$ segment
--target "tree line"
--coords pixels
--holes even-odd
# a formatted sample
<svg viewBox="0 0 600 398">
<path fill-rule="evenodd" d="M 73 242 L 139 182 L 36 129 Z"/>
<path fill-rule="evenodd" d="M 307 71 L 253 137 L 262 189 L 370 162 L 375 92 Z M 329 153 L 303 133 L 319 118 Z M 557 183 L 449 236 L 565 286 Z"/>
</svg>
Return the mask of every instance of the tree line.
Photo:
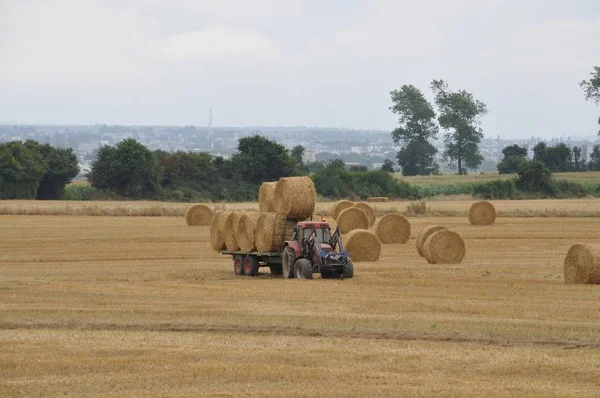
<svg viewBox="0 0 600 398">
<path fill-rule="evenodd" d="M 600 171 L 600 145 L 595 145 L 590 155 L 590 159 L 586 162 L 583 159 L 581 148 L 576 146 L 571 149 L 562 142 L 553 146 L 548 146 L 543 142 L 539 142 L 533 149 L 533 159 L 542 163 L 552 172 L 587 171 Z M 527 160 L 527 149 L 514 144 L 503 149 L 503 160 L 499 163 L 497 168 L 500 174 L 508 174 L 517 173 L 519 169 L 519 165 Z"/>
<path fill-rule="evenodd" d="M 416 197 L 416 189 L 396 180 L 391 173 L 381 170 L 369 171 L 364 167 L 352 167 L 347 169 L 343 161 L 317 162 L 306 164 L 302 160 L 304 148 L 300 145 L 289 150 L 282 145 L 258 134 L 238 139 L 237 153 L 230 159 L 205 153 L 152 151 L 134 139 L 127 139 L 114 146 L 104 146 L 99 150 L 97 159 L 91 164 L 91 170 L 86 176 L 93 188 L 130 198 L 152 198 L 166 200 L 189 201 L 205 200 L 210 201 L 253 201 L 257 199 L 259 187 L 265 181 L 276 181 L 281 177 L 308 175 L 314 180 L 317 193 L 327 198 L 350 197 L 365 199 L 370 196 L 388 196 L 394 198 L 407 198 Z"/>
<path fill-rule="evenodd" d="M 76 156 L 71 148 L 67 149 L 56 148 L 48 144 L 40 144 L 36 141 L 28 140 L 24 142 L 16 141 L 0 144 L 0 199 L 63 199 L 65 187 L 79 172 Z"/>
</svg>

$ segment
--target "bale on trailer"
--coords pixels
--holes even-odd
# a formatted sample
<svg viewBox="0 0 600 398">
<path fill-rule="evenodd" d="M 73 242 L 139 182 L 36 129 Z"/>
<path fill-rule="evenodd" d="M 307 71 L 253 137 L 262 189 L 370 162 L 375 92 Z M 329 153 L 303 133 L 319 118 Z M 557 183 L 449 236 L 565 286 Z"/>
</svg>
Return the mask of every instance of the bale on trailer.
<svg viewBox="0 0 600 398">
<path fill-rule="evenodd" d="M 257 220 L 254 233 L 256 251 L 265 252 L 280 251 L 282 245 L 285 240 L 290 240 L 293 233 L 293 223 L 287 222 L 285 213 L 261 213 L 260 217 Z"/>
<path fill-rule="evenodd" d="M 224 211 L 218 210 L 214 215 L 211 223 L 210 230 L 210 237 L 211 245 L 214 250 L 221 250 L 225 248 L 224 227 L 227 219 L 231 212 L 229 211 Z"/>
<path fill-rule="evenodd" d="M 213 212 L 211 208 L 204 204 L 195 204 L 188 207 L 184 215 L 187 225 L 194 226 L 208 226 L 211 224 L 213 216 Z"/>
<path fill-rule="evenodd" d="M 430 235 L 425 242 L 423 246 L 423 250 L 424 256 L 430 264 L 456 264 L 461 262 L 464 257 L 466 250 L 464 241 L 461 236 L 457 232 L 447 229 L 442 229 Z"/>
<path fill-rule="evenodd" d="M 433 225 L 422 229 L 417 236 L 416 241 L 416 247 L 419 254 L 424 257 L 423 246 L 429 236 L 436 232 L 440 230 L 446 229 L 446 227 L 439 225 Z"/>
<path fill-rule="evenodd" d="M 272 212 L 274 209 L 274 201 L 275 189 L 277 182 L 266 182 L 261 185 L 259 192 L 258 200 L 259 204 L 259 210 L 262 212 Z"/>
<path fill-rule="evenodd" d="M 564 279 L 567 284 L 600 284 L 600 244 L 574 244 L 569 250 L 564 261 Z"/>
<path fill-rule="evenodd" d="M 360 202 L 353 205 L 355 207 L 357 207 L 364 211 L 368 218 L 369 223 L 369 227 L 370 227 L 374 225 L 376 220 L 376 214 L 374 209 L 372 206 L 365 202 Z"/>
<path fill-rule="evenodd" d="M 227 250 L 234 251 L 240 248 L 239 244 L 237 240 L 237 234 L 236 234 L 240 218 L 243 214 L 240 212 L 233 212 L 226 218 L 223 231 L 225 244 Z"/>
<path fill-rule="evenodd" d="M 385 215 L 376 222 L 374 229 L 377 236 L 383 244 L 390 244 L 397 243 L 404 244 L 409 240 L 411 233 L 411 227 L 409 221 L 402 215 L 398 213 L 391 213 Z"/>
<path fill-rule="evenodd" d="M 262 213 L 256 212 L 247 212 L 242 214 L 239 221 L 236 233 L 236 237 L 240 250 L 247 252 L 255 250 L 255 229 L 256 223 L 261 214 Z"/>
<path fill-rule="evenodd" d="M 280 178 L 276 185 L 274 193 L 274 211 L 278 213 L 285 213 L 289 219 L 306 219 L 311 217 L 314 213 L 316 198 L 316 191 L 312 180 L 308 177 L 292 177 Z"/>
<path fill-rule="evenodd" d="M 362 209 L 358 207 L 353 206 L 345 209 L 340 212 L 338 216 L 337 223 L 341 233 L 345 234 L 357 229 L 363 229 L 365 230 L 369 228 L 369 222 L 368 217 Z"/>
<path fill-rule="evenodd" d="M 496 216 L 496 212 L 494 206 L 490 203 L 486 201 L 475 202 L 470 208 L 469 213 L 469 220 L 471 224 L 476 225 L 491 225 L 495 220 Z"/>
<path fill-rule="evenodd" d="M 342 200 L 335 202 L 332 206 L 331 211 L 331 215 L 334 220 L 337 220 L 339 213 L 345 209 L 353 206 L 354 202 L 347 200 Z"/>
<path fill-rule="evenodd" d="M 381 251 L 381 242 L 375 234 L 365 229 L 355 229 L 347 234 L 344 238 L 344 247 L 348 252 L 352 260 L 361 262 L 376 261 L 379 259 Z"/>
</svg>

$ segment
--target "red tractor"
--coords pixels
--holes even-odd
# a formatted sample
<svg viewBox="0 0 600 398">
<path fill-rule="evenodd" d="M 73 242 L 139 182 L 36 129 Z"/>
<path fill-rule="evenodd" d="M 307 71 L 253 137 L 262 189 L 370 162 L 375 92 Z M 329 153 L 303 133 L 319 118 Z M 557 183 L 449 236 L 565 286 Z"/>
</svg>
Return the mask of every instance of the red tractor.
<svg viewBox="0 0 600 398">
<path fill-rule="evenodd" d="M 295 224 L 292 239 L 284 242 L 281 254 L 281 261 L 283 277 L 287 279 L 291 278 L 312 279 L 314 273 L 320 273 L 322 278 L 352 278 L 354 273 L 352 261 L 344 249 L 339 229 L 337 229 L 332 237 L 329 222 L 303 221 Z"/>
</svg>

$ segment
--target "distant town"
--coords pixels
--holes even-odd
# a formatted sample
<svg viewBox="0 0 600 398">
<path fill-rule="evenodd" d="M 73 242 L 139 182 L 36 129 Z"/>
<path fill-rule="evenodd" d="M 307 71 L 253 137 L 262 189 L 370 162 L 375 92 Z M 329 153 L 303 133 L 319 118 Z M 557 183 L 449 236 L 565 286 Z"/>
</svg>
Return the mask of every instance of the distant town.
<svg viewBox="0 0 600 398">
<path fill-rule="evenodd" d="M 290 149 L 299 144 L 305 148 L 305 162 L 325 161 L 333 159 L 341 159 L 346 163 L 366 166 L 370 169 L 378 169 L 386 159 L 395 160 L 398 149 L 394 144 L 388 131 L 309 127 L 230 127 L 190 126 L 130 126 L 108 125 L 0 125 L 0 142 L 31 139 L 59 147 L 72 147 L 77 155 L 81 171 L 78 178 L 82 178 L 96 157 L 97 150 L 104 145 L 113 145 L 126 138 L 134 138 L 152 150 L 205 152 L 217 156 L 230 157 L 236 152 L 237 142 L 240 137 L 256 134 L 263 135 L 280 143 Z M 598 136 L 574 137 L 564 136 L 547 139 L 532 137 L 520 139 L 484 138 L 479 145 L 485 160 L 476 171 L 496 171 L 496 167 L 502 158 L 502 148 L 515 144 L 527 148 L 529 157 L 533 158 L 533 148 L 538 142 L 545 141 L 549 146 L 562 142 L 571 148 L 577 146 L 582 149 L 582 161 L 587 162 L 594 145 L 600 144 Z M 438 140 L 433 143 L 438 149 L 437 161 L 442 172 L 450 172 L 454 170 L 443 161 L 441 154 L 443 148 L 442 133 Z"/>
</svg>

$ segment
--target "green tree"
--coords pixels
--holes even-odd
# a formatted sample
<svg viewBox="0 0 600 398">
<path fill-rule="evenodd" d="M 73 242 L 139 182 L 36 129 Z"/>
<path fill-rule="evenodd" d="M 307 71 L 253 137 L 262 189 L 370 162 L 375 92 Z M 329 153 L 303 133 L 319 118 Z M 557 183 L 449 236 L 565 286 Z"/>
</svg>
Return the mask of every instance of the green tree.
<svg viewBox="0 0 600 398">
<path fill-rule="evenodd" d="M 590 155 L 590 160 L 588 163 L 588 169 L 592 171 L 600 171 L 600 145 L 595 145 Z"/>
<path fill-rule="evenodd" d="M 572 170 L 572 156 L 571 149 L 563 143 L 548 147 L 545 143 L 541 142 L 534 147 L 534 160 L 537 160 L 543 163 L 553 172 L 563 172 Z"/>
<path fill-rule="evenodd" d="M 47 168 L 39 184 L 37 192 L 36 198 L 40 200 L 58 200 L 64 197 L 65 188 L 80 171 L 77 160 L 72 148 L 65 149 L 53 147 L 47 143 L 42 145 L 37 142 L 32 140 L 25 141 L 25 146 L 41 154 L 47 164 Z"/>
<path fill-rule="evenodd" d="M 444 137 L 445 146 L 444 157 L 450 161 L 457 161 L 458 174 L 466 174 L 466 168 L 476 169 L 482 162 L 484 157 L 480 153 L 478 145 L 483 137 L 483 132 L 480 126 L 480 117 L 488 113 L 487 106 L 481 101 L 474 99 L 473 95 L 463 90 L 454 92 L 450 91 L 447 83 L 442 80 L 433 80 L 431 85 L 439 111 L 438 121 L 441 127 L 447 131 Z"/>
<path fill-rule="evenodd" d="M 397 163 L 402 169 L 402 174 L 406 176 L 411 175 L 428 175 L 437 170 L 438 167 L 434 160 L 437 150 L 428 140 L 436 138 L 439 129 L 435 121 L 436 116 L 432 106 L 426 99 L 421 91 L 413 85 L 404 85 L 398 90 L 390 92 L 393 105 L 389 108 L 399 116 L 399 126 L 391 134 L 394 144 L 402 146 L 397 155 Z"/>
<path fill-rule="evenodd" d="M 515 144 L 511 146 L 505 147 L 502 152 L 504 156 L 503 160 L 498 164 L 497 168 L 500 174 L 508 174 L 517 173 L 519 164 L 525 160 L 527 156 L 527 149 L 519 146 Z"/>
<path fill-rule="evenodd" d="M 303 157 L 305 150 L 305 149 L 302 145 L 298 145 L 294 147 L 293 147 L 290 153 L 291 153 L 291 157 L 295 160 L 297 164 L 301 166 L 305 163 L 303 161 Z"/>
<path fill-rule="evenodd" d="M 35 148 L 29 147 L 18 141 L 11 142 L 0 144 L 0 199 L 35 199 L 40 182 L 48 167 L 48 164 L 41 153 Z"/>
<path fill-rule="evenodd" d="M 586 166 L 582 164 L 581 158 L 582 160 L 582 155 L 581 148 L 575 146 L 572 151 L 573 157 L 573 168 L 575 171 L 579 171 L 584 170 L 584 166 Z"/>
<path fill-rule="evenodd" d="M 115 146 L 104 146 L 99 149 L 97 160 L 91 164 L 91 171 L 86 175 L 93 188 L 110 191 L 126 197 L 136 198 L 153 197 L 159 192 L 158 173 L 158 165 L 154 153 L 135 139 L 131 138 L 120 142 Z"/>
<path fill-rule="evenodd" d="M 180 191 L 182 194 L 181 200 L 192 200 L 196 198 L 213 199 L 218 195 L 218 190 L 221 185 L 218 171 L 213 162 L 213 158 L 210 154 L 204 153 L 186 152 L 180 151 L 170 154 L 163 151 L 156 151 L 155 154 L 157 159 L 159 170 L 159 180 L 162 187 L 167 189 Z"/>
<path fill-rule="evenodd" d="M 383 171 L 390 172 L 388 173 L 393 173 L 395 172 L 394 167 L 394 162 L 389 159 L 385 159 L 380 169 Z"/>
<path fill-rule="evenodd" d="M 232 157 L 233 167 L 241 180 L 254 184 L 259 184 L 266 181 L 275 181 L 282 177 L 292 176 L 295 172 L 295 162 L 285 147 L 260 135 L 253 135 L 239 139 L 238 144 L 238 153 Z"/>
<path fill-rule="evenodd" d="M 405 146 L 397 155 L 398 164 L 402 167 L 402 173 L 404 176 L 419 175 L 428 175 L 438 171 L 438 166 L 435 160 L 435 154 L 437 153 L 437 149 L 428 142 L 424 141 L 413 141 Z"/>
<path fill-rule="evenodd" d="M 519 189 L 525 192 L 538 193 L 550 193 L 552 190 L 552 172 L 543 162 L 536 160 L 532 160 L 530 161 L 525 161 L 520 164 L 518 170 L 518 177 L 516 181 L 516 184 Z"/>
<path fill-rule="evenodd" d="M 600 105 L 600 66 L 594 66 L 594 71 L 590 73 L 592 77 L 588 80 L 584 80 L 579 83 L 580 87 L 583 89 L 586 100 L 591 101 L 599 105 Z M 597 123 L 600 125 L 600 116 Z M 598 135 L 600 135 L 600 131 L 599 129 Z"/>
</svg>

